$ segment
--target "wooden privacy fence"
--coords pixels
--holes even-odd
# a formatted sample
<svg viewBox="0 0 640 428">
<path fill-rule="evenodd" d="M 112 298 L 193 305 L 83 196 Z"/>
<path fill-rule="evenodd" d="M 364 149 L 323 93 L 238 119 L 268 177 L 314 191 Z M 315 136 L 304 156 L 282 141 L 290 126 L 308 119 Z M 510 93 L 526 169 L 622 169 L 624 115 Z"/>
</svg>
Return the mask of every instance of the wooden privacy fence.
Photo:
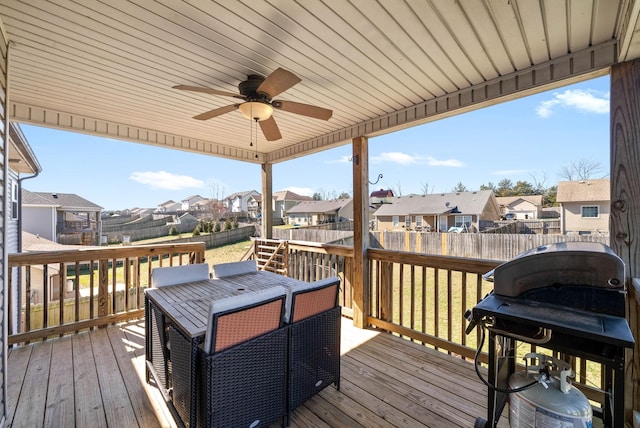
<svg viewBox="0 0 640 428">
<path fill-rule="evenodd" d="M 185 244 L 167 244 L 86 249 L 10 254 L 8 260 L 10 274 L 9 279 L 9 344 L 20 343 L 126 320 L 143 317 L 143 290 L 149 286 L 151 272 L 154 267 L 179 265 L 204 262 L 205 243 Z"/>
<path fill-rule="evenodd" d="M 506 261 L 529 249 L 552 243 L 565 242 L 598 242 L 609 245 L 609 236 L 585 235 L 549 235 L 527 234 L 497 234 L 463 233 L 415 232 L 384 232 L 376 231 L 370 233 L 370 247 L 375 248 L 435 255 L 444 255 L 477 259 Z"/>
</svg>

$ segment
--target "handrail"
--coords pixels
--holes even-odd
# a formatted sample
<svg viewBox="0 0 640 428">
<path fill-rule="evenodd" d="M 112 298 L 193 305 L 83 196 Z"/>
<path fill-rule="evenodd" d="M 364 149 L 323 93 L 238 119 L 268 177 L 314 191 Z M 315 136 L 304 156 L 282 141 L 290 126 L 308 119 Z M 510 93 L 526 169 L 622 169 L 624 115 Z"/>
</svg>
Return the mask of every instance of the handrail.
<svg viewBox="0 0 640 428">
<path fill-rule="evenodd" d="M 8 258 L 9 276 L 9 334 L 8 341 L 10 345 L 64 334 L 80 330 L 141 317 L 143 313 L 144 289 L 149 286 L 152 267 L 178 265 L 204 262 L 205 243 L 201 242 L 194 243 L 147 245 L 63 250 L 10 254 Z M 15 307 L 20 295 L 21 307 Z"/>
</svg>

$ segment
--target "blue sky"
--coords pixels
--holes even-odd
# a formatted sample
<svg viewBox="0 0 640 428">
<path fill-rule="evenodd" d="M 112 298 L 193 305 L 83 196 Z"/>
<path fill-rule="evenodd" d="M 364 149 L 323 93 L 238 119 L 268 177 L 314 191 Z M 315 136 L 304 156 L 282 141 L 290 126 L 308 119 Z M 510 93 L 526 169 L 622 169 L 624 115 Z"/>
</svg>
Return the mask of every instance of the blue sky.
<svg viewBox="0 0 640 428">
<path fill-rule="evenodd" d="M 502 180 L 542 182 L 548 187 L 559 182 L 561 168 L 581 159 L 600 163 L 603 168 L 599 178 L 609 175 L 609 77 L 606 76 L 375 138 L 369 139 L 370 181 L 374 182 L 380 173 L 384 177 L 369 189 L 390 188 L 404 195 L 423 192 L 425 186 L 432 192 L 449 192 L 460 182 L 469 190 L 478 190 L 481 184 L 496 183 Z M 32 126 L 21 126 L 43 169 L 38 177 L 24 181 L 22 186 L 31 191 L 75 193 L 107 209 L 121 209 L 137 207 L 154 207 L 170 199 L 178 201 L 195 194 L 210 198 L 228 195 L 235 192 L 261 189 L 260 166 L 236 161 Z M 351 145 L 273 165 L 273 191 L 288 189 L 303 194 L 311 195 L 316 192 L 329 196 L 351 191 L 352 171 L 350 163 Z"/>
</svg>

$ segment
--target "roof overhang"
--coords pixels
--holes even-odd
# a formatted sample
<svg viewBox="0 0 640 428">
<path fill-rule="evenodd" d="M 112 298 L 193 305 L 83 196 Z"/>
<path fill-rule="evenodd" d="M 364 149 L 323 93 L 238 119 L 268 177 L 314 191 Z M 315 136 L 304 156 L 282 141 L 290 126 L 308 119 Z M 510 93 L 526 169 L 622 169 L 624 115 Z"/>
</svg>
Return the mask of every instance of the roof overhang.
<svg viewBox="0 0 640 428">
<path fill-rule="evenodd" d="M 299 4 L 286 0 L 239 2 L 207 1 L 161 3 L 153 0 L 131 2 L 63 1 L 55 2 L 0 0 L 0 25 L 11 42 L 8 61 L 9 115 L 14 121 L 255 163 L 277 163 L 348 143 L 357 136 L 372 137 L 605 74 L 613 64 L 639 58 L 638 1 L 613 0 L 535 2 L 518 0 L 502 1 L 429 2 L 385 0 L 377 2 L 325 2 L 313 0 Z M 257 145 L 248 145 L 255 137 L 251 122 L 235 111 L 204 121 L 192 119 L 194 115 L 238 102 L 229 97 L 171 89 L 178 84 L 202 86 L 237 93 L 237 84 L 251 74 L 266 76 L 279 66 L 294 73 L 303 80 L 280 96 L 284 99 L 333 109 L 333 117 L 326 122 L 282 111 L 273 113 L 284 138 L 267 143 L 258 131 Z"/>
</svg>

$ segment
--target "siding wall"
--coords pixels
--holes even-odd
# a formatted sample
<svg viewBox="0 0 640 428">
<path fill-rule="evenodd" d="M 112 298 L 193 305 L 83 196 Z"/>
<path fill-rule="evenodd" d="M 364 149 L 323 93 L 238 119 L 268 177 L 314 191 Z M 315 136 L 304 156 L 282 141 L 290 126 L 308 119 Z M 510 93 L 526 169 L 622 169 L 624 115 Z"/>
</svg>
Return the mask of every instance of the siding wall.
<svg viewBox="0 0 640 428">
<path fill-rule="evenodd" d="M 562 205 L 563 220 L 565 229 L 564 233 L 569 234 L 584 231 L 607 233 L 609 232 L 610 203 L 605 201 L 600 202 L 564 203 Z M 599 218 L 582 218 L 581 211 L 582 206 L 599 206 Z"/>
<path fill-rule="evenodd" d="M 2 269 L 0 269 L 0 330 L 1 334 L 0 339 L 0 427 L 5 425 L 7 411 L 6 404 L 7 341 L 8 332 L 5 320 L 6 306 L 8 302 L 7 279 L 8 271 L 6 262 L 8 258 L 8 252 L 5 246 L 6 240 L 4 236 L 6 232 L 4 220 L 7 215 L 7 184 L 5 175 L 8 171 L 8 155 L 7 151 L 8 143 L 8 129 L 6 119 L 6 115 L 8 111 L 7 86 L 7 69 L 8 41 L 5 37 L 5 31 L 0 31 L 0 153 L 0 162 L 3 173 L 0 177 L 0 198 L 2 202 L 0 206 L 0 222 L 3 226 L 0 230 L 0 248 Z M 0 30 L 4 29 L 1 21 L 0 22 Z"/>
<path fill-rule="evenodd" d="M 57 243 L 56 234 L 56 224 L 55 211 L 54 207 L 29 207 L 23 205 L 23 230 L 33 234 L 37 235 Z"/>
</svg>

